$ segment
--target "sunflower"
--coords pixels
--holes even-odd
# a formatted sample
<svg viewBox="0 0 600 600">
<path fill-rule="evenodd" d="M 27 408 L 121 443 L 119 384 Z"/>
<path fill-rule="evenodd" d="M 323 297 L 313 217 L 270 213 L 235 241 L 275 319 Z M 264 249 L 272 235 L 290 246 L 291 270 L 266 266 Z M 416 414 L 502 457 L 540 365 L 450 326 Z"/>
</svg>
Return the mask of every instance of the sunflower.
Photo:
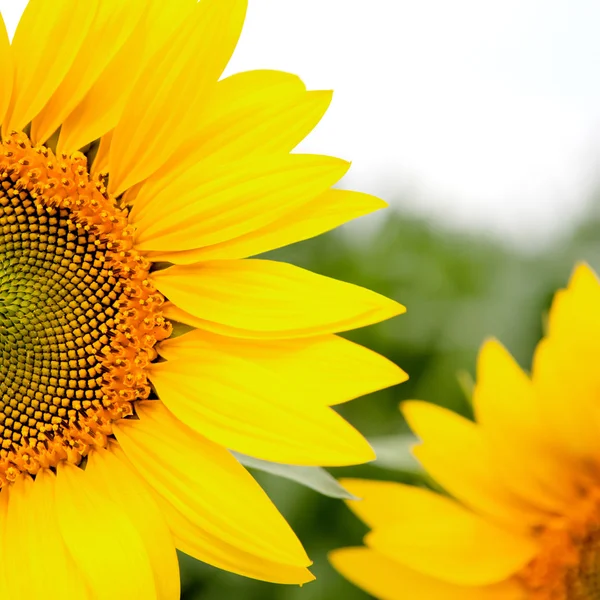
<svg viewBox="0 0 600 600">
<path fill-rule="evenodd" d="M 477 365 L 477 381 L 473 398 L 476 423 L 437 406 L 414 401 L 402 405 L 407 420 L 422 442 L 413 451 L 427 471 L 452 497 L 421 488 L 391 482 L 351 480 L 344 484 L 364 501 L 350 503 L 353 510 L 373 529 L 365 539 L 366 547 L 342 549 L 331 554 L 332 563 L 346 577 L 375 596 L 385 600 L 596 600 L 600 598 L 600 327 L 600 282 L 588 266 L 578 265 L 567 288 L 557 293 L 550 310 L 547 335 L 536 348 L 531 374 L 524 373 L 498 341 L 489 340 L 482 348 Z"/>
<path fill-rule="evenodd" d="M 245 0 L 30 0 L 10 44 L 3 26 L 0 38 L 0 183 L 0 598 L 173 599 L 180 597 L 176 548 L 210 564 L 254 579 L 299 584 L 312 580 L 305 550 L 267 496 L 230 451 L 270 461 L 302 465 L 347 465 L 373 459 L 369 444 L 330 406 L 402 381 L 405 373 L 385 359 L 334 334 L 401 314 L 403 307 L 368 290 L 320 276 L 285 263 L 246 258 L 323 232 L 353 218 L 382 208 L 383 202 L 365 194 L 331 189 L 349 168 L 346 162 L 330 157 L 289 153 L 318 122 L 330 102 L 330 91 L 307 91 L 297 76 L 275 71 L 248 71 L 219 80 L 236 44 L 245 17 Z"/>
</svg>

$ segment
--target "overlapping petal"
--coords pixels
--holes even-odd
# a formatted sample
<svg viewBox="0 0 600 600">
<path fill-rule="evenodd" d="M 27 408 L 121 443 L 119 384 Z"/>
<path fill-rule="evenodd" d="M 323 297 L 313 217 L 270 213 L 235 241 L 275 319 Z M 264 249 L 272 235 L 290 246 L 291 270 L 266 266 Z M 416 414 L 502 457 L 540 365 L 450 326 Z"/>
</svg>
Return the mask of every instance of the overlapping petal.
<svg viewBox="0 0 600 600">
<path fill-rule="evenodd" d="M 180 599 L 179 569 L 174 541 L 166 520 L 152 496 L 145 486 L 143 481 L 129 462 L 120 447 L 114 442 L 106 449 L 99 449 L 90 455 L 86 468 L 85 474 L 93 480 L 95 484 L 105 490 L 108 497 L 122 508 L 131 522 L 139 533 L 152 566 L 156 591 L 158 600 L 176 600 Z"/>
<path fill-rule="evenodd" d="M 11 45 L 11 53 L 14 65 L 14 87 L 8 112 L 4 122 L 4 134 L 13 129 L 20 130 L 35 117 L 52 97 L 78 56 L 96 16 L 99 0 L 57 0 L 51 3 L 44 0 L 30 0 L 21 17 Z"/>
<path fill-rule="evenodd" d="M 330 559 L 335 568 L 351 581 L 371 594 L 382 600 L 405 600 L 412 598 L 423 600 L 525 600 L 517 584 L 508 581 L 498 585 L 479 587 L 454 585 L 419 573 L 369 548 L 347 548 L 330 553 Z"/>
<path fill-rule="evenodd" d="M 474 423 L 450 411 L 429 403 L 412 401 L 402 404 L 403 412 L 410 426 L 423 443 L 412 449 L 415 455 L 430 475 L 449 492 L 480 513 L 489 515 L 513 528 L 527 528 L 544 520 L 544 514 L 533 504 L 520 499 L 501 481 L 495 475 L 495 465 L 491 459 L 489 447 L 481 429 Z"/>
<path fill-rule="evenodd" d="M 197 0 L 151 0 L 142 4 L 146 7 L 145 14 L 136 28 L 99 75 L 89 90 L 63 122 L 57 146 L 58 150 L 70 153 L 103 136 L 116 127 L 122 115 L 132 90 L 145 66 L 153 60 L 154 56 L 182 24 L 193 12 Z M 108 166 L 108 154 L 105 165 Z"/>
<path fill-rule="evenodd" d="M 136 404 L 139 420 L 121 422 L 116 429 L 116 436 L 129 460 L 153 489 L 187 519 L 206 532 L 243 551 L 276 563 L 281 563 L 296 567 L 307 567 L 310 562 L 296 536 L 257 483 L 226 449 L 195 433 L 170 414 L 160 401 L 148 401 Z"/>
<path fill-rule="evenodd" d="M 171 179 L 142 187 L 137 197 L 131 215 L 131 222 L 136 226 L 136 248 L 145 251 L 168 251 L 189 250 L 223 242 L 241 236 L 273 222 L 283 215 L 326 191 L 344 175 L 349 165 L 344 161 L 330 157 L 306 155 L 281 155 L 283 156 L 243 160 L 236 164 L 207 166 L 202 163 Z"/>
<path fill-rule="evenodd" d="M 455 501 L 430 491 L 424 507 L 411 511 L 415 504 L 411 497 L 417 488 L 405 486 L 400 506 L 404 511 L 403 517 L 389 523 L 384 527 L 376 528 L 364 538 L 366 545 L 416 571 L 456 585 L 481 586 L 499 583 L 508 579 L 529 563 L 539 548 L 529 536 L 515 534 L 503 529 L 492 522 L 474 514 Z M 418 494 L 421 501 L 424 494 Z"/>
<path fill-rule="evenodd" d="M 566 455 L 585 461 L 600 454 L 600 440 L 597 434 L 600 424 L 600 406 L 597 401 L 597 391 L 600 387 L 600 372 L 596 367 L 595 359 L 600 353 L 600 317 L 596 306 L 600 299 L 600 284 L 594 272 L 587 266 L 582 264 L 576 268 L 567 289 L 559 291 L 555 297 L 549 314 L 548 335 L 538 346 L 535 352 L 532 373 L 532 381 L 537 394 L 543 402 L 543 422 L 548 434 L 563 450 Z M 577 410 L 574 410 L 569 398 L 577 398 Z"/>
<path fill-rule="evenodd" d="M 308 92 L 299 77 L 288 73 L 270 70 L 256 70 L 235 74 L 218 82 L 203 111 L 198 117 L 193 136 L 179 147 L 164 165 L 149 177 L 149 183 L 154 184 L 162 179 L 175 177 L 200 163 L 210 162 L 214 164 L 234 162 L 251 156 L 285 154 L 294 148 L 314 127 L 323 115 L 331 100 L 331 93 L 320 91 Z"/>
<path fill-rule="evenodd" d="M 170 353 L 168 344 L 161 350 L 170 359 L 151 366 L 150 378 L 163 402 L 174 414 L 191 427 L 214 442 L 231 449 L 257 458 L 291 464 L 337 466 L 362 463 L 375 458 L 373 451 L 362 436 L 319 398 L 315 398 L 306 387 L 295 386 L 286 376 L 260 357 L 260 345 L 257 345 L 257 357 L 253 355 L 249 346 L 241 341 L 197 331 L 177 338 L 176 351 Z M 302 366 L 298 360 L 297 369 Z"/>
<path fill-rule="evenodd" d="M 79 468 L 69 463 L 61 463 L 58 470 L 56 485 L 56 510 L 59 527 L 67 548 L 78 569 L 83 575 L 98 600 L 114 599 L 116 589 L 125 598 L 159 599 L 149 556 L 141 532 L 137 529 L 126 508 L 109 497 L 104 487 L 95 479 Z"/>
<path fill-rule="evenodd" d="M 297 339 L 275 340 L 250 340 L 220 336 L 203 330 L 196 330 L 184 335 L 164 341 L 158 347 L 159 353 L 169 360 L 176 360 L 196 365 L 201 362 L 197 356 L 210 354 L 213 346 L 233 359 L 246 361 L 254 365 L 264 373 L 268 380 L 275 376 L 286 382 L 287 387 L 298 391 L 309 399 L 328 405 L 338 404 L 355 398 L 405 381 L 408 377 L 403 370 L 386 358 L 364 347 L 336 335 L 327 335 Z"/>
<path fill-rule="evenodd" d="M 131 36 L 145 14 L 147 5 L 145 0 L 101 0 L 88 33 L 70 68 L 40 113 L 33 119 L 30 136 L 33 142 L 41 144 L 48 139 L 83 98 Z M 117 90 L 111 90 L 114 95 Z"/>
<path fill-rule="evenodd" d="M 176 264 L 190 264 L 218 259 L 229 259 L 246 258 L 317 236 L 356 218 L 379 210 L 387 206 L 385 202 L 374 196 L 367 194 L 345 190 L 331 189 L 307 202 L 291 209 L 274 221 L 249 232 L 221 242 L 191 250 L 177 251 L 167 250 L 146 252 L 151 260 L 170 262 Z"/>
<path fill-rule="evenodd" d="M 56 518 L 55 475 L 49 471 L 41 471 L 36 477 L 35 482 L 29 477 L 19 478 L 11 488 L 2 493 L 8 497 L 8 504 L 3 542 L 5 549 L 3 564 L 5 569 L 8 591 L 5 597 L 41 600 L 51 595 L 60 598 L 71 598 L 75 600 L 87 600 L 89 596 L 84 582 L 65 546 Z"/>
<path fill-rule="evenodd" d="M 0 123 L 3 122 L 10 103 L 13 86 L 13 68 L 10 44 L 4 20 L 0 13 Z"/>
<path fill-rule="evenodd" d="M 533 502 L 541 508 L 550 512 L 561 512 L 577 498 L 578 492 L 574 481 L 568 474 L 573 466 L 561 453 L 557 447 L 555 438 L 549 435 L 545 420 L 546 400 L 538 395 L 530 379 L 520 368 L 504 347 L 494 340 L 489 340 L 482 348 L 478 359 L 477 380 L 473 398 L 477 421 L 487 439 L 492 461 L 496 466 L 498 477 L 518 495 Z"/>
<path fill-rule="evenodd" d="M 154 273 L 152 278 L 158 289 L 168 297 L 177 307 L 165 311 L 169 318 L 220 334 L 243 338 L 276 339 L 312 336 L 358 328 L 390 318 L 404 312 L 404 306 L 364 288 L 318 275 L 288 264 L 264 260 L 249 259 L 241 261 L 213 261 L 187 266 L 177 266 Z"/>
<path fill-rule="evenodd" d="M 200 112 L 233 52 L 240 34 L 246 10 L 246 0 L 203 0 L 197 4 L 189 18 L 175 33 L 164 48 L 140 75 L 133 89 L 120 121 L 115 129 L 110 158 L 110 191 L 117 195 L 145 178 L 161 166 L 188 137 Z"/>
</svg>

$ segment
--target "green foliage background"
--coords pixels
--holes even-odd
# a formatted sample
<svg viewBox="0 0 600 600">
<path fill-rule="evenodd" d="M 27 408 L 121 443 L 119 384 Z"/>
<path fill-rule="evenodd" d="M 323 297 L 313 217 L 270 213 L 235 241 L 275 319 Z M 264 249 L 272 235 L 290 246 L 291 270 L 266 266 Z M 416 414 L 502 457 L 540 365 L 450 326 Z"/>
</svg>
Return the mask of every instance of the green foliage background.
<svg viewBox="0 0 600 600">
<path fill-rule="evenodd" d="M 373 289 L 405 304 L 409 312 L 391 321 L 351 333 L 347 336 L 387 356 L 410 373 L 409 383 L 376 393 L 339 407 L 340 411 L 370 439 L 404 434 L 408 431 L 398 410 L 400 400 L 418 398 L 438 403 L 469 415 L 469 402 L 456 377 L 461 372 L 473 375 L 478 346 L 489 335 L 502 341 L 524 368 L 529 368 L 532 352 L 543 331 L 543 316 L 556 289 L 564 286 L 576 261 L 586 260 L 595 268 L 600 267 L 600 248 L 596 236 L 600 219 L 591 213 L 583 226 L 542 252 L 524 253 L 484 237 L 452 232 L 390 210 L 374 231 L 361 237 L 361 229 L 339 230 L 270 254 L 269 258 L 288 261 L 314 271 Z M 342 546 L 359 544 L 366 529 L 339 500 L 328 499 L 297 484 L 258 472 L 257 477 L 297 532 L 314 562 L 316 581 L 303 587 L 265 584 L 222 572 L 182 556 L 182 596 L 183 600 L 364 600 L 369 597 L 342 579 L 327 563 L 327 551 Z M 331 470 L 337 476 L 354 476 L 412 482 L 420 477 L 411 471 L 405 450 L 399 444 L 390 469 L 375 465 Z"/>
</svg>

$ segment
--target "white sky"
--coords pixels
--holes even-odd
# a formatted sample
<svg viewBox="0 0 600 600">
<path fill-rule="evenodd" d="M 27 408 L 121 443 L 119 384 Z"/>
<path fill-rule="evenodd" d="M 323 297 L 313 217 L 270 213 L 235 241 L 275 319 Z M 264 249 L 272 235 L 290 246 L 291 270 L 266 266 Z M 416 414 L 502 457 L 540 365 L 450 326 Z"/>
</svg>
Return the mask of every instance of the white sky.
<svg viewBox="0 0 600 600">
<path fill-rule="evenodd" d="M 335 89 L 334 101 L 328 115 L 302 147 L 306 151 L 336 154 L 354 160 L 346 185 L 402 202 L 433 219 L 486 229 L 523 241 L 544 240 L 578 217 L 598 175 L 600 138 L 600 1 L 587 0 L 251 0 L 246 27 L 228 72 L 257 68 L 276 68 L 300 74 L 310 88 Z M 24 0 L 0 0 L 0 9 L 9 23 L 15 23 Z"/>
</svg>

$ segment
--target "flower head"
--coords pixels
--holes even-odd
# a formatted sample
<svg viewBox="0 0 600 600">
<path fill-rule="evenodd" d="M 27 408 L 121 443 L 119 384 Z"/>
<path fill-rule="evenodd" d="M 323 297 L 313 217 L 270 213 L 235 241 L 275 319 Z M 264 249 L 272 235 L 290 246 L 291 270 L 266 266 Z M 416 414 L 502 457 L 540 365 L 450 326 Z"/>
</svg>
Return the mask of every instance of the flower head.
<svg viewBox="0 0 600 600">
<path fill-rule="evenodd" d="M 453 498 L 420 488 L 395 483 L 353 480 L 344 483 L 363 502 L 350 502 L 353 509 L 372 529 L 365 539 L 366 548 L 343 549 L 332 554 L 333 564 L 350 579 L 380 599 L 397 600 L 408 598 L 451 600 L 595 600 L 600 595 L 600 372 L 597 366 L 600 355 L 600 281 L 585 264 L 576 268 L 568 288 L 557 293 L 549 315 L 548 333 L 536 349 L 531 374 L 524 373 L 498 341 L 487 341 L 479 356 L 474 397 L 475 423 L 434 405 L 410 401 L 402 407 L 407 420 L 422 442 L 413 450 L 425 469 Z"/>
<path fill-rule="evenodd" d="M 331 189 L 349 166 L 336 158 L 289 153 L 320 119 L 329 104 L 330 92 L 308 92 L 298 77 L 274 71 L 250 71 L 219 80 L 237 41 L 247 8 L 244 0 L 85 0 L 29 0 L 11 45 L 5 32 L 0 37 L 0 335 L 0 596 L 8 598 L 179 598 L 176 547 L 208 563 L 246 576 L 282 583 L 309 582 L 309 559 L 288 525 L 230 449 L 265 460 L 303 465 L 343 465 L 369 461 L 374 454 L 365 440 L 329 406 L 405 380 L 405 373 L 387 360 L 334 334 L 382 320 L 404 311 L 400 305 L 367 290 L 319 276 L 284 263 L 246 258 L 320 233 L 380 207 L 384 203 L 368 195 Z"/>
</svg>

